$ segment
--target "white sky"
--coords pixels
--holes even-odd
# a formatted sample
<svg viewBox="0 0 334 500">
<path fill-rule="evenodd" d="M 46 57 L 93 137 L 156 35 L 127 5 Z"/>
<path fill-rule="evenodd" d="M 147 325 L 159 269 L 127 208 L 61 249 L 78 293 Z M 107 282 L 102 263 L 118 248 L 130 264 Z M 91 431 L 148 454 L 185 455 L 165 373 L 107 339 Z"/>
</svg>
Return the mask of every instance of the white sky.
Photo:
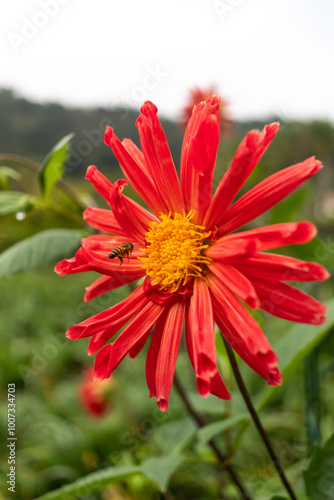
<svg viewBox="0 0 334 500">
<path fill-rule="evenodd" d="M 11 87 L 21 95 L 37 101 L 57 101 L 67 105 L 106 106 L 121 103 L 138 108 L 146 98 L 156 103 L 161 113 L 170 117 L 177 116 L 191 87 L 216 84 L 221 95 L 229 99 L 231 115 L 236 119 L 261 117 L 275 113 L 282 119 L 325 118 L 334 121 L 334 28 L 334 0 L 170 0 L 166 1 L 152 0 L 17 0 L 1 2 L 0 11 L 1 50 L 0 87 Z M 158 69 L 158 77 L 152 78 L 153 73 Z"/>
</svg>

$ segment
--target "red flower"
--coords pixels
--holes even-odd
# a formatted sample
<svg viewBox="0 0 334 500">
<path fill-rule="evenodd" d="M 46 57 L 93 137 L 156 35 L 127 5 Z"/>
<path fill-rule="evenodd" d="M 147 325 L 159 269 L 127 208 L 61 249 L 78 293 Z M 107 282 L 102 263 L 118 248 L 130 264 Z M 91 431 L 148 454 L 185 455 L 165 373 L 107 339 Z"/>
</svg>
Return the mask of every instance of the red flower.
<svg viewBox="0 0 334 500">
<path fill-rule="evenodd" d="M 189 95 L 188 101 L 182 111 L 181 118 L 181 124 L 185 129 L 191 117 L 194 107 L 200 103 L 208 99 L 217 92 L 213 85 L 212 87 L 205 89 L 197 87 L 190 90 Z M 233 122 L 229 116 L 228 107 L 229 104 L 227 100 L 221 98 L 220 103 L 220 130 L 222 134 L 231 133 L 233 126 Z"/>
<path fill-rule="evenodd" d="M 78 391 L 81 403 L 86 412 L 91 416 L 96 417 L 101 417 L 105 415 L 110 407 L 110 403 L 107 395 L 113 385 L 113 381 L 112 378 L 101 381 L 94 381 L 94 370 L 90 368 L 85 370 L 84 374 L 84 378 L 78 389 Z"/>
<path fill-rule="evenodd" d="M 223 399 L 231 398 L 218 372 L 215 345 L 215 323 L 241 358 L 271 385 L 278 385 L 282 381 L 277 358 L 260 327 L 242 303 L 254 309 L 260 308 L 282 318 L 303 323 L 320 324 L 325 321 L 326 307 L 305 293 L 284 282 L 322 280 L 328 277 L 327 271 L 318 264 L 280 255 L 264 252 L 277 247 L 307 242 L 315 236 L 316 228 L 309 222 L 285 223 L 234 233 L 239 228 L 272 207 L 319 170 L 323 165 L 313 157 L 276 173 L 257 185 L 231 205 L 236 195 L 263 155 L 278 130 L 278 123 L 267 125 L 262 132 L 251 130 L 240 144 L 229 168 L 212 198 L 213 173 L 219 140 L 219 120 L 220 98 L 214 95 L 194 109 L 186 130 L 181 157 L 181 184 L 178 178 L 165 136 L 157 116 L 157 108 L 150 102 L 145 102 L 137 122 L 142 148 L 142 152 L 127 138 L 122 143 L 108 126 L 104 141 L 114 152 L 127 179 L 151 210 L 146 210 L 122 193 L 127 181 L 119 180 L 112 184 L 93 166 L 89 167 L 86 176 L 108 203 L 111 209 L 88 208 L 84 214 L 85 220 L 97 229 L 119 236 L 98 235 L 85 238 L 74 258 L 60 262 L 55 269 L 60 275 L 88 271 L 98 271 L 102 276 L 86 290 L 85 301 L 144 276 L 144 282 L 122 302 L 70 328 L 66 335 L 71 339 L 91 337 L 88 349 L 90 355 L 97 353 L 95 361 L 95 379 L 106 379 L 126 356 L 134 357 L 140 352 L 154 328 L 147 356 L 146 373 L 150 396 L 155 396 L 161 410 L 167 409 L 183 327 L 189 356 L 195 372 L 199 394 L 206 396 L 211 393 Z M 118 259 L 108 259 L 109 252 L 125 242 L 132 242 L 134 250 L 121 266 Z M 123 330 L 113 342 L 108 343 L 124 325 Z"/>
</svg>

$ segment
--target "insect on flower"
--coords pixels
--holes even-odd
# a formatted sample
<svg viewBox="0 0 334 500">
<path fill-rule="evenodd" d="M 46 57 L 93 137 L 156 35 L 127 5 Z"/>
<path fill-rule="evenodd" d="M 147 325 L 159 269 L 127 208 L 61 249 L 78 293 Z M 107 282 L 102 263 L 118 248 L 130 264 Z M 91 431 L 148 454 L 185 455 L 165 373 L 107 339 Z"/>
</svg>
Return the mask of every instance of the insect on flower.
<svg viewBox="0 0 334 500">
<path fill-rule="evenodd" d="M 89 166 L 86 176 L 107 202 L 111 210 L 89 207 L 84 212 L 85 221 L 104 233 L 82 239 L 82 245 L 73 258 L 59 262 L 55 270 L 60 275 L 91 271 L 99 272 L 102 276 L 86 289 L 85 301 L 144 277 L 134 291 L 123 301 L 71 327 L 65 335 L 72 340 L 90 337 L 88 355 L 96 354 L 94 370 L 95 380 L 107 379 L 126 356 L 135 357 L 150 342 L 146 362 L 146 377 L 150 397 L 156 397 L 159 409 L 167 410 L 183 328 L 189 357 L 195 372 L 198 392 L 203 396 L 213 394 L 222 399 L 231 398 L 219 372 L 215 340 L 215 322 L 227 341 L 242 359 L 271 385 L 281 385 L 282 377 L 278 368 L 278 359 L 260 326 L 245 306 L 254 309 L 261 309 L 286 320 L 319 325 L 325 321 L 326 307 L 308 294 L 286 282 L 325 280 L 329 275 L 325 268 L 318 264 L 266 251 L 285 246 L 306 243 L 316 236 L 316 228 L 310 221 L 282 223 L 235 232 L 271 208 L 322 168 L 321 162 L 312 157 L 271 175 L 233 202 L 238 193 L 259 162 L 278 131 L 279 123 L 267 124 L 262 131 L 254 130 L 247 133 L 237 150 L 229 168 L 212 194 L 213 176 L 220 135 L 220 97 L 214 95 L 194 108 L 185 132 L 181 155 L 180 180 L 178 175 L 154 104 L 148 101 L 143 104 L 137 123 L 142 151 L 129 139 L 119 140 L 110 126 L 106 130 L 105 141 L 117 157 L 124 175 L 149 208 L 149 210 L 122 194 L 127 181 L 121 178 L 112 184 L 95 166 Z M 121 265 L 107 256 L 110 251 L 121 259 L 127 254 L 128 260 Z M 124 253 L 124 240 L 133 242 L 133 252 Z"/>
<path fill-rule="evenodd" d="M 122 265 L 125 254 L 128 258 L 128 263 L 129 261 L 129 257 L 132 252 L 134 248 L 134 245 L 130 242 L 125 242 L 115 248 L 108 254 L 108 258 L 111 259 L 118 257 L 120 261 L 120 265 Z"/>
</svg>

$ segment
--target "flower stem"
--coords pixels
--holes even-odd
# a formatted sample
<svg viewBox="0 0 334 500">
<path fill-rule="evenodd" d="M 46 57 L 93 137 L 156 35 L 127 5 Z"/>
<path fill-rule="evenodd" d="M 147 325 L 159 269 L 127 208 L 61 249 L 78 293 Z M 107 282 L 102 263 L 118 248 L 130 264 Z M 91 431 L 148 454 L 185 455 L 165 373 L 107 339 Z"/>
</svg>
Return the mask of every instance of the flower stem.
<svg viewBox="0 0 334 500">
<path fill-rule="evenodd" d="M 275 452 L 267 434 L 263 427 L 258 415 L 253 405 L 249 394 L 242 378 L 233 350 L 222 334 L 221 333 L 223 339 L 230 362 L 237 384 L 256 427 L 262 439 L 277 470 L 281 480 L 289 495 L 292 500 L 298 500 L 284 472 L 281 464 Z"/>
<path fill-rule="evenodd" d="M 219 461 L 230 475 L 231 478 L 240 492 L 243 500 L 251 500 L 251 498 L 246 491 L 239 478 L 233 468 L 228 462 L 228 457 L 224 456 L 212 438 L 208 443 L 214 452 Z M 174 378 L 174 385 L 186 407 L 193 420 L 197 423 L 198 427 L 204 427 L 206 423 L 202 416 L 197 413 L 190 400 L 177 375 L 175 373 Z"/>
</svg>

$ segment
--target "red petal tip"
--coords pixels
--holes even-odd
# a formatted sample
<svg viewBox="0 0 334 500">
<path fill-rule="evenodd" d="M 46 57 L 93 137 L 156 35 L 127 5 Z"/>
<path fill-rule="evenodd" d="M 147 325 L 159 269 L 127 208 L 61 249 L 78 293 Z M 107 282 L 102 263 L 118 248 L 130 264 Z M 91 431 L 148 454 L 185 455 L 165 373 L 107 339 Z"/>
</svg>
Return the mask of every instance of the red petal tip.
<svg viewBox="0 0 334 500">
<path fill-rule="evenodd" d="M 312 240 L 317 234 L 317 229 L 315 225 L 310 222 L 306 221 L 301 221 L 303 222 L 298 223 L 296 229 L 296 234 L 299 235 L 302 240 L 302 242 L 306 242 Z"/>
<path fill-rule="evenodd" d="M 153 116 L 157 115 L 158 111 L 158 108 L 150 101 L 145 101 L 143 105 L 141 106 L 140 110 L 142 114 L 146 117 Z"/>
<path fill-rule="evenodd" d="M 281 374 L 278 369 L 277 367 L 269 372 L 267 377 L 266 379 L 269 385 L 276 386 L 281 385 L 283 380 L 283 378 Z"/>
<path fill-rule="evenodd" d="M 167 411 L 168 407 L 168 400 L 164 399 L 159 399 L 158 401 L 157 399 L 157 404 L 160 410 L 164 412 Z"/>
<path fill-rule="evenodd" d="M 89 214 L 91 207 L 88 207 L 84 210 L 83 215 L 83 220 L 86 221 L 86 219 L 89 215 Z"/>
<path fill-rule="evenodd" d="M 57 263 L 55 267 L 54 268 L 54 272 L 55 272 L 59 275 L 61 276 L 65 274 L 63 271 L 63 262 L 65 261 L 60 261 L 62 262 Z"/>
<path fill-rule="evenodd" d="M 109 376 L 108 375 L 104 376 L 105 375 L 99 375 L 99 376 L 94 374 L 93 379 L 96 382 L 104 380 L 107 378 L 109 378 Z"/>
<path fill-rule="evenodd" d="M 265 128 L 270 130 L 270 132 L 272 132 L 276 133 L 278 130 L 280 126 L 280 122 L 277 121 L 267 125 L 266 126 Z"/>
<path fill-rule="evenodd" d="M 109 146 L 110 146 L 111 139 L 113 138 L 114 133 L 112 127 L 108 126 L 107 127 L 104 136 L 104 143 Z"/>
<path fill-rule="evenodd" d="M 324 166 L 322 162 L 318 160 L 317 160 L 315 156 L 314 156 L 309 159 L 311 162 L 311 160 L 314 161 L 314 166 L 312 170 L 312 173 L 315 173 L 322 169 Z"/>
<path fill-rule="evenodd" d="M 197 377 L 196 380 L 197 390 L 199 394 L 203 397 L 208 397 L 210 394 L 211 387 L 211 383 L 207 380 Z"/>
<path fill-rule="evenodd" d="M 85 179 L 90 179 L 92 178 L 94 174 L 97 169 L 97 167 L 93 165 L 90 165 L 87 169 L 85 177 Z"/>
<path fill-rule="evenodd" d="M 318 279 L 322 281 L 324 280 L 326 280 L 331 276 L 330 273 L 326 270 L 328 269 L 322 268 L 322 270 L 320 272 L 320 276 L 322 276 Z"/>
<path fill-rule="evenodd" d="M 260 301 L 258 297 L 248 296 L 247 298 L 247 302 L 246 302 L 249 307 L 254 310 L 259 308 L 260 306 Z"/>
<path fill-rule="evenodd" d="M 323 315 L 318 315 L 313 319 L 314 320 L 310 323 L 316 325 L 320 325 L 326 322 L 327 321 L 327 317 Z"/>
<path fill-rule="evenodd" d="M 75 326 L 70 327 L 65 334 L 67 338 L 71 340 L 75 340 L 79 338 L 81 334 L 84 329 L 85 328 L 81 327 L 75 325 Z"/>
<path fill-rule="evenodd" d="M 315 313 L 312 320 L 311 324 L 318 325 L 320 325 L 327 321 L 327 316 L 326 318 L 327 311 L 327 307 L 323 304 L 319 304 L 319 307 L 318 312 Z"/>
<path fill-rule="evenodd" d="M 207 99 L 207 103 L 211 104 L 212 105 L 217 105 L 219 106 L 221 101 L 221 97 L 217 94 L 213 94 Z"/>
</svg>

